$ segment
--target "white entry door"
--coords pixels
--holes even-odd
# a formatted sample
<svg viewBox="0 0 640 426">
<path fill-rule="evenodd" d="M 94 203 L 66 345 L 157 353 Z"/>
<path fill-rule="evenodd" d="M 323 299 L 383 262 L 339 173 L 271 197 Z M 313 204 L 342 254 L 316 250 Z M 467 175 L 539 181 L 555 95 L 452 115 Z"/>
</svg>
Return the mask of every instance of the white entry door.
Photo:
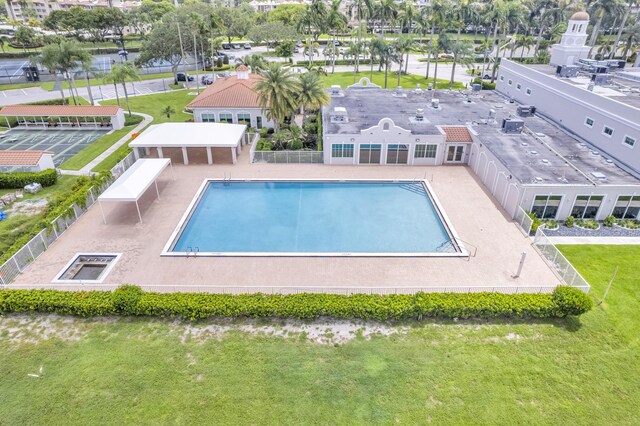
<svg viewBox="0 0 640 426">
<path fill-rule="evenodd" d="M 463 161 L 464 155 L 464 151 L 465 145 L 449 145 L 447 152 L 446 162 L 451 163 L 459 163 Z"/>
</svg>

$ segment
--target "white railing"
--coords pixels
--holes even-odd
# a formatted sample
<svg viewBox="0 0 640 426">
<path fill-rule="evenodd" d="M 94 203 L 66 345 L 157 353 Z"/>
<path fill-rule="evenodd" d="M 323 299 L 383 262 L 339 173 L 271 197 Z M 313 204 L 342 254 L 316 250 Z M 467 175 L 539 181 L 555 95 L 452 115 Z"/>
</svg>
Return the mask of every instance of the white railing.
<svg viewBox="0 0 640 426">
<path fill-rule="evenodd" d="M 164 293 L 171 292 L 184 292 L 218 294 L 249 294 L 253 293 L 272 294 L 295 294 L 308 293 L 341 294 L 345 295 L 354 294 L 414 294 L 419 292 L 432 293 L 464 293 L 493 292 L 510 294 L 533 293 L 552 293 L 556 286 L 513 286 L 503 285 L 493 286 L 489 285 L 483 286 L 452 286 L 406 287 L 341 287 L 335 286 L 329 287 L 317 286 L 226 286 L 186 285 L 139 285 L 144 291 Z M 12 285 L 11 289 L 27 289 L 42 288 L 72 291 L 83 290 L 87 291 L 91 290 L 112 291 L 120 285 L 114 284 L 23 284 L 21 285 Z"/>
<path fill-rule="evenodd" d="M 250 163 L 265 163 L 288 164 L 323 164 L 323 151 L 315 151 L 297 150 L 291 151 L 287 150 L 281 151 L 262 151 L 256 150 L 256 146 L 259 139 L 260 139 L 258 133 L 251 144 L 250 153 Z"/>
<path fill-rule="evenodd" d="M 17 277 L 21 273 L 30 265 L 54 242 L 97 200 L 98 195 L 102 193 L 111 183 L 134 163 L 133 152 L 126 157 L 112 169 L 113 179 L 100 187 L 91 187 L 87 199 L 85 208 L 83 208 L 75 204 L 66 211 L 70 214 L 63 216 L 59 216 L 51 222 L 51 227 L 42 230 L 3 264 L 0 267 L 0 286 L 5 286 L 13 282 Z"/>
<path fill-rule="evenodd" d="M 590 288 L 589 284 L 558 249 L 555 246 L 544 233 L 544 227 L 540 226 L 537 230 L 534 240 L 533 247 L 540 253 L 543 258 L 562 280 L 563 284 L 578 288 L 587 294 Z"/>
<path fill-rule="evenodd" d="M 532 227 L 533 223 L 533 219 L 519 206 L 518 206 L 514 220 L 518 224 L 520 229 L 524 234 L 525 236 L 529 237 Z"/>
</svg>

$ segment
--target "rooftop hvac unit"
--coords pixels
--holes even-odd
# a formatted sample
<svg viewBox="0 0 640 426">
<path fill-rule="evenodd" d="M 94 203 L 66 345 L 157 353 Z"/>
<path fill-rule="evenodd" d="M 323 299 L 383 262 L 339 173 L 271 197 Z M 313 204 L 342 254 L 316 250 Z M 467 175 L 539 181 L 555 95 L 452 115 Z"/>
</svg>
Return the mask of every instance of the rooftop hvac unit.
<svg viewBox="0 0 640 426">
<path fill-rule="evenodd" d="M 517 107 L 517 115 L 521 117 L 529 117 L 534 115 L 536 110 L 536 106 L 522 105 Z"/>
<path fill-rule="evenodd" d="M 559 77 L 576 77 L 581 68 L 580 66 L 574 66 L 567 65 L 563 66 L 558 66 L 556 72 Z"/>
<path fill-rule="evenodd" d="M 330 91 L 332 95 L 336 95 L 340 94 L 341 87 L 338 85 L 332 85 Z"/>
<path fill-rule="evenodd" d="M 432 108 L 437 109 L 439 108 L 439 99 L 432 99 L 431 104 Z"/>
<path fill-rule="evenodd" d="M 608 67 L 606 66 L 597 66 L 595 69 L 595 73 L 600 74 L 604 74 L 608 72 Z"/>
<path fill-rule="evenodd" d="M 416 112 L 415 117 L 416 121 L 424 121 L 424 109 L 420 108 L 416 110 Z"/>
<path fill-rule="evenodd" d="M 483 86 L 479 83 L 474 83 L 472 86 L 472 90 L 473 92 L 477 92 L 481 91 L 482 87 Z"/>
<path fill-rule="evenodd" d="M 626 65 L 626 61 L 624 60 L 619 60 L 618 63 L 618 69 L 624 69 Z"/>
<path fill-rule="evenodd" d="M 611 84 L 613 76 L 610 74 L 592 74 L 591 81 L 597 85 L 604 85 Z"/>
<path fill-rule="evenodd" d="M 521 133 L 524 127 L 524 121 L 519 119 L 507 118 L 502 120 L 502 131 L 506 134 L 516 134 Z"/>
</svg>

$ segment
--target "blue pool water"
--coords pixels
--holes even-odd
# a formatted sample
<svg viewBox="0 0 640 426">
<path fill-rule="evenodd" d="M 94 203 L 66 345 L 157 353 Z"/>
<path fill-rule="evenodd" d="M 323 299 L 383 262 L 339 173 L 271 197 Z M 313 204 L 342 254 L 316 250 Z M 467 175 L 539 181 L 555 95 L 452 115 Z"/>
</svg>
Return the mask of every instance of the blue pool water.
<svg viewBox="0 0 640 426">
<path fill-rule="evenodd" d="M 173 252 L 184 252 L 197 248 L 201 252 L 221 252 L 378 253 L 417 253 L 456 252 L 451 239 L 423 185 L 419 183 L 328 182 L 212 182 L 208 183 L 192 214 L 172 248 Z"/>
</svg>

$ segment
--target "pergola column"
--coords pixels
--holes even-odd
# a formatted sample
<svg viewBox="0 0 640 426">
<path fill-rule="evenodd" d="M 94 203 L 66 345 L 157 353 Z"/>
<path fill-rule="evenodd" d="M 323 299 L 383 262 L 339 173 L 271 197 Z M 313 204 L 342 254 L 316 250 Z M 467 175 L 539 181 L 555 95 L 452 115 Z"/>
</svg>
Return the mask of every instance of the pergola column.
<svg viewBox="0 0 640 426">
<path fill-rule="evenodd" d="M 157 147 L 158 155 L 159 158 L 164 158 L 163 156 L 163 152 L 162 147 Z"/>
<path fill-rule="evenodd" d="M 187 148 L 188 147 L 183 146 L 182 149 L 183 159 L 184 165 L 188 165 L 189 163 Z"/>
<path fill-rule="evenodd" d="M 137 161 L 140 157 L 139 149 L 140 148 L 136 147 L 133 149 L 134 157 L 136 160 Z"/>
<path fill-rule="evenodd" d="M 209 165 L 213 164 L 212 151 L 211 145 L 206 147 L 208 163 Z"/>
<path fill-rule="evenodd" d="M 231 150 L 232 154 L 232 163 L 235 164 L 237 163 L 237 156 L 236 151 L 232 146 Z"/>
</svg>

